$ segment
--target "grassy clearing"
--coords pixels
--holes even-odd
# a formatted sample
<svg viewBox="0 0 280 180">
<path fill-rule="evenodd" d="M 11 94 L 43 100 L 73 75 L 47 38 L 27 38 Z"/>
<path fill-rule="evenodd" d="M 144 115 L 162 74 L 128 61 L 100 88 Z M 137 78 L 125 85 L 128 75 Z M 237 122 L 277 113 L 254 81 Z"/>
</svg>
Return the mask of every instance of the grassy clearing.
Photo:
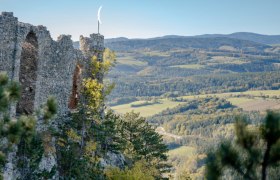
<svg viewBox="0 0 280 180">
<path fill-rule="evenodd" d="M 210 96 L 211 97 L 226 97 L 231 95 L 232 94 L 234 93 L 221 93 L 219 94 L 209 94 L 195 95 L 182 96 L 183 99 L 194 99 L 201 98 L 205 98 Z"/>
<path fill-rule="evenodd" d="M 146 101 L 137 101 L 127 104 L 110 107 L 119 114 L 123 114 L 131 111 L 138 112 L 142 115 L 140 116 L 146 117 L 154 115 L 168 108 L 173 108 L 180 104 L 180 102 L 176 102 L 166 99 L 162 99 L 158 101 L 160 102 L 150 105 L 143 106 L 137 107 L 131 107 L 132 104 L 141 104 L 145 102 Z"/>
<path fill-rule="evenodd" d="M 264 95 L 265 96 L 269 96 L 267 97 L 273 98 L 273 96 L 280 96 L 280 90 L 257 90 L 255 91 L 236 92 L 224 93 L 211 94 L 193 95 L 186 96 L 182 96 L 182 98 L 186 99 L 203 98 L 208 97 L 206 96 L 217 97 L 228 98 L 232 96 L 241 95 L 251 95 L 255 97 L 259 97 Z"/>
<path fill-rule="evenodd" d="M 280 90 L 260 90 L 256 91 L 247 91 L 242 94 L 248 94 L 252 95 L 257 96 L 265 95 L 270 97 L 273 96 L 280 96 Z"/>
<path fill-rule="evenodd" d="M 232 103 L 230 104 L 237 106 L 241 105 L 245 103 L 257 101 L 254 99 L 240 97 L 238 98 L 229 98 L 226 100 Z"/>
<path fill-rule="evenodd" d="M 164 57 L 168 57 L 171 55 L 167 52 L 153 51 L 150 51 L 146 52 L 142 52 L 140 53 L 146 56 L 155 56 Z"/>
<path fill-rule="evenodd" d="M 260 90 L 258 91 L 235 92 L 229 93 L 210 94 L 198 95 L 182 96 L 182 98 L 187 99 L 206 98 L 204 97 L 210 96 L 215 97 L 224 98 L 231 102 L 232 104 L 241 108 L 247 111 L 264 111 L 268 109 L 280 109 L 280 101 L 273 98 L 275 96 L 280 96 L 280 90 Z M 153 104 L 139 107 L 131 107 L 132 104 L 140 104 L 146 101 L 137 101 L 130 103 L 111 107 L 112 109 L 118 113 L 123 114 L 131 111 L 140 112 L 141 116 L 146 117 L 154 115 L 168 108 L 173 108 L 180 104 L 180 102 L 176 102 L 166 99 L 160 99 L 158 103 Z M 238 95 L 251 95 L 253 98 L 243 97 L 234 97 Z M 269 99 L 263 100 L 259 97 L 264 95 L 269 97 Z"/>
<path fill-rule="evenodd" d="M 131 56 L 127 56 L 125 57 L 121 57 L 117 58 L 117 63 L 128 65 L 135 66 L 146 66 L 147 64 L 147 62 L 145 62 L 139 61 L 135 59 Z"/>
<path fill-rule="evenodd" d="M 175 149 L 170 150 L 168 153 L 169 156 L 172 157 L 176 156 L 177 157 L 182 158 L 186 157 L 190 157 L 196 154 L 196 149 L 194 147 L 188 146 L 183 146 L 179 147 Z"/>
<path fill-rule="evenodd" d="M 269 109 L 279 110 L 280 108 L 280 102 L 269 100 L 255 99 L 254 101 L 250 101 L 242 103 L 241 103 L 237 106 L 239 107 L 246 111 L 258 111 L 263 112 Z"/>
<path fill-rule="evenodd" d="M 238 65 L 246 63 L 246 60 L 242 60 L 238 58 L 231 57 L 225 56 L 213 56 L 211 59 L 210 63 L 208 64 L 222 64 L 220 63 L 225 64 L 238 64 Z"/>
<path fill-rule="evenodd" d="M 270 100 L 265 100 L 258 98 L 248 98 L 240 97 L 238 98 L 229 98 L 226 100 L 230 102 L 234 105 L 241 108 L 246 111 L 265 111 L 269 109 L 279 109 L 280 107 L 280 102 L 278 101 L 273 100 L 269 99 Z"/>
<path fill-rule="evenodd" d="M 235 52 L 239 50 L 231 46 L 224 45 L 224 46 L 219 47 L 220 50 L 233 51 Z"/>
<path fill-rule="evenodd" d="M 259 90 L 257 91 L 236 92 L 228 93 L 208 94 L 200 95 L 182 96 L 182 98 L 187 99 L 189 99 L 204 98 L 208 96 L 215 97 L 224 98 L 230 102 L 234 105 L 241 108 L 246 111 L 261 111 L 261 112 L 265 111 L 269 109 L 280 109 L 280 100 L 274 98 L 276 97 L 274 96 L 279 97 L 280 95 L 280 90 Z M 235 96 L 240 96 L 238 95 L 250 95 L 251 97 L 237 97 Z M 266 96 L 266 99 L 262 99 L 263 96 Z"/>
<path fill-rule="evenodd" d="M 177 68 L 192 69 L 200 69 L 204 67 L 204 65 L 196 64 L 188 64 L 184 65 L 179 65 L 171 66 L 169 67 Z"/>
</svg>

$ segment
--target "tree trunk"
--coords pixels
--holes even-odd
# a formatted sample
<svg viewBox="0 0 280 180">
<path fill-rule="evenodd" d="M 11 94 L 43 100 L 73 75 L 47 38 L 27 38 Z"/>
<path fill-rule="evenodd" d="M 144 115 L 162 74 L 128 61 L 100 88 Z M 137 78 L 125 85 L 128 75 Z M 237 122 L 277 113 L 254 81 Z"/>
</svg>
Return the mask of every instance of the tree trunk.
<svg viewBox="0 0 280 180">
<path fill-rule="evenodd" d="M 262 166 L 262 180 L 266 180 L 266 179 L 267 173 L 266 175 L 267 171 L 266 172 L 268 164 L 270 149 L 271 151 L 271 145 L 269 142 L 267 145 L 267 148 L 265 152 L 263 161 Z"/>
</svg>

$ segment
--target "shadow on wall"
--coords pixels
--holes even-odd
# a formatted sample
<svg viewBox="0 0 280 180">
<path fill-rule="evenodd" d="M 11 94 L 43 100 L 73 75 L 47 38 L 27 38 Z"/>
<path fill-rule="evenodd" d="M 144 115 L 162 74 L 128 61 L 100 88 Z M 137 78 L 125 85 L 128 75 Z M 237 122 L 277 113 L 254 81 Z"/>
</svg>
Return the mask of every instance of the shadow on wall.
<svg viewBox="0 0 280 180">
<path fill-rule="evenodd" d="M 18 114 L 24 114 L 28 115 L 33 113 L 34 109 L 35 92 L 36 88 L 37 71 L 38 59 L 38 43 L 37 38 L 35 33 L 31 31 L 27 36 L 23 44 L 22 45 L 22 49 L 20 61 L 19 81 L 21 86 L 21 95 L 20 100 L 19 100 L 17 105 L 16 112 Z"/>
</svg>

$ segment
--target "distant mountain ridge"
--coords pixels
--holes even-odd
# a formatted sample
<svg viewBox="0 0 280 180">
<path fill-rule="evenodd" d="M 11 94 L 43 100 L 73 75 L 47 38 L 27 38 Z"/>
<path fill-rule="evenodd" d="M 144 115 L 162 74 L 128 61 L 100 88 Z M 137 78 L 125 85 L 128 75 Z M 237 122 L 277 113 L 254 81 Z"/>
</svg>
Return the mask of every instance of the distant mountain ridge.
<svg viewBox="0 0 280 180">
<path fill-rule="evenodd" d="M 258 43 L 271 45 L 274 44 L 280 44 L 280 35 L 267 35 L 254 33 L 248 32 L 235 32 L 237 33 L 227 34 L 208 34 L 192 36 L 188 36 L 172 35 L 168 35 L 160 37 L 149 38 L 143 39 L 131 39 L 123 37 L 108 39 L 105 40 L 105 42 L 117 42 L 131 40 L 146 40 L 163 39 L 182 38 L 215 38 L 220 37 L 231 38 L 235 39 L 246 40 L 256 42 Z"/>
<path fill-rule="evenodd" d="M 234 38 L 222 37 L 184 37 L 168 36 L 164 37 L 145 39 L 133 39 L 117 41 L 105 41 L 105 46 L 115 51 L 124 51 L 135 50 L 148 49 L 158 51 L 167 51 L 173 49 L 184 49 L 188 48 L 209 49 L 217 49 L 223 46 L 229 46 L 233 48 L 238 49 L 258 51 L 262 51 L 267 48 L 270 48 L 271 46 L 247 40 L 238 39 Z"/>
<path fill-rule="evenodd" d="M 194 36 L 197 37 L 206 38 L 225 37 L 232 38 L 236 39 L 247 40 L 259 43 L 272 45 L 273 44 L 280 44 L 280 35 L 266 35 L 254 33 L 246 32 L 236 32 L 238 33 L 226 34 L 209 34 Z"/>
<path fill-rule="evenodd" d="M 115 50 L 120 50 L 118 46 L 123 46 L 124 49 L 126 45 L 129 48 L 136 48 L 145 45 L 149 48 L 152 44 L 159 43 L 163 43 L 167 45 L 168 40 L 171 44 L 176 46 L 176 42 L 174 45 L 174 41 L 178 40 L 177 46 L 179 42 L 183 43 L 186 39 L 191 40 L 190 44 L 187 46 L 191 46 L 195 44 L 196 47 L 204 47 L 202 46 L 196 46 L 200 43 L 205 43 L 209 45 L 218 44 L 222 44 L 218 42 L 223 42 L 227 45 L 232 45 L 237 42 L 240 44 L 244 44 L 250 45 L 257 46 L 257 50 L 260 46 L 264 47 L 268 47 L 266 45 L 280 44 L 280 35 L 266 35 L 248 32 L 238 32 L 230 34 L 208 34 L 193 36 L 168 35 L 160 37 L 149 38 L 143 39 L 130 39 L 125 37 L 111 38 L 105 39 L 105 44 L 106 46 Z M 74 47 L 79 49 L 79 42 L 74 42 Z M 184 46 L 182 47 L 186 46 L 186 42 L 180 45 Z M 211 41 L 217 41 L 216 43 Z"/>
</svg>

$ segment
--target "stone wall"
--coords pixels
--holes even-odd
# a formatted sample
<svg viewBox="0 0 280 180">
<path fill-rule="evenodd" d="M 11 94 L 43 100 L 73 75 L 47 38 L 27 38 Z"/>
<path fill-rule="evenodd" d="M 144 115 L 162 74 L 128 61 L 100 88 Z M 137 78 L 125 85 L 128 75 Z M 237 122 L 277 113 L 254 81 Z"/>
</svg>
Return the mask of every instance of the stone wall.
<svg viewBox="0 0 280 180">
<path fill-rule="evenodd" d="M 16 113 L 19 114 L 32 114 L 34 109 L 35 92 L 36 86 L 37 74 L 38 52 L 38 42 L 36 36 L 33 32 L 30 32 L 27 36 L 25 41 L 22 45 L 22 51 L 20 61 L 21 59 L 19 74 L 19 81 L 21 85 L 21 95 L 18 105 L 17 103 Z"/>
<path fill-rule="evenodd" d="M 14 107 L 11 113 L 15 115 L 16 111 L 23 113 L 30 113 L 39 108 L 44 104 L 49 96 L 54 96 L 56 99 L 59 107 L 58 112 L 58 116 L 62 116 L 66 114 L 70 111 L 69 104 L 71 101 L 71 95 L 73 99 L 73 87 L 75 91 L 75 77 L 74 73 L 77 65 L 85 69 L 92 55 L 96 55 L 102 60 L 102 53 L 104 50 L 104 36 L 97 34 L 91 34 L 90 37 L 80 37 L 80 50 L 75 49 L 70 36 L 62 35 L 55 41 L 51 38 L 50 34 L 46 27 L 40 25 L 38 26 L 34 26 L 30 24 L 19 22 L 17 18 L 13 16 L 13 13 L 7 12 L 3 12 L 0 16 L 0 71 L 5 71 L 11 79 L 20 82 L 23 86 L 22 92 L 25 97 L 22 97 L 18 105 L 18 110 Z M 35 36 L 31 40 L 36 41 L 36 47 L 29 42 L 30 41 L 29 35 L 32 34 Z M 30 60 L 29 64 L 25 64 L 26 58 Z M 26 105 L 27 102 L 27 109 L 19 108 Z M 30 55 L 34 57 L 26 57 Z M 82 73 L 84 77 L 86 75 Z M 36 61 L 35 63 L 32 59 Z"/>
<path fill-rule="evenodd" d="M 9 78 L 21 84 L 21 97 L 18 103 L 11 107 L 11 115 L 14 116 L 21 114 L 31 114 L 41 107 L 46 102 L 48 97 L 52 96 L 56 98 L 58 105 L 58 109 L 57 120 L 61 119 L 76 107 L 79 89 L 82 79 L 89 75 L 87 68 L 93 55 L 97 55 L 98 59 L 101 61 L 104 49 L 104 37 L 99 34 L 91 34 L 90 37 L 80 37 L 80 50 L 75 49 L 70 35 L 60 35 L 56 42 L 51 38 L 50 34 L 46 27 L 40 25 L 34 26 L 30 24 L 19 22 L 17 18 L 10 12 L 2 12 L 0 16 L 0 72 L 6 72 Z M 15 157 L 15 153 L 10 153 L 9 158 L 4 175 L 5 179 L 15 179 L 19 175 L 13 164 L 13 160 Z M 56 163 L 56 158 L 55 151 L 42 159 L 40 163 L 40 169 L 50 171 Z M 42 122 L 38 121 L 37 131 L 43 129 Z M 55 120 L 54 124 L 60 122 Z"/>
</svg>

